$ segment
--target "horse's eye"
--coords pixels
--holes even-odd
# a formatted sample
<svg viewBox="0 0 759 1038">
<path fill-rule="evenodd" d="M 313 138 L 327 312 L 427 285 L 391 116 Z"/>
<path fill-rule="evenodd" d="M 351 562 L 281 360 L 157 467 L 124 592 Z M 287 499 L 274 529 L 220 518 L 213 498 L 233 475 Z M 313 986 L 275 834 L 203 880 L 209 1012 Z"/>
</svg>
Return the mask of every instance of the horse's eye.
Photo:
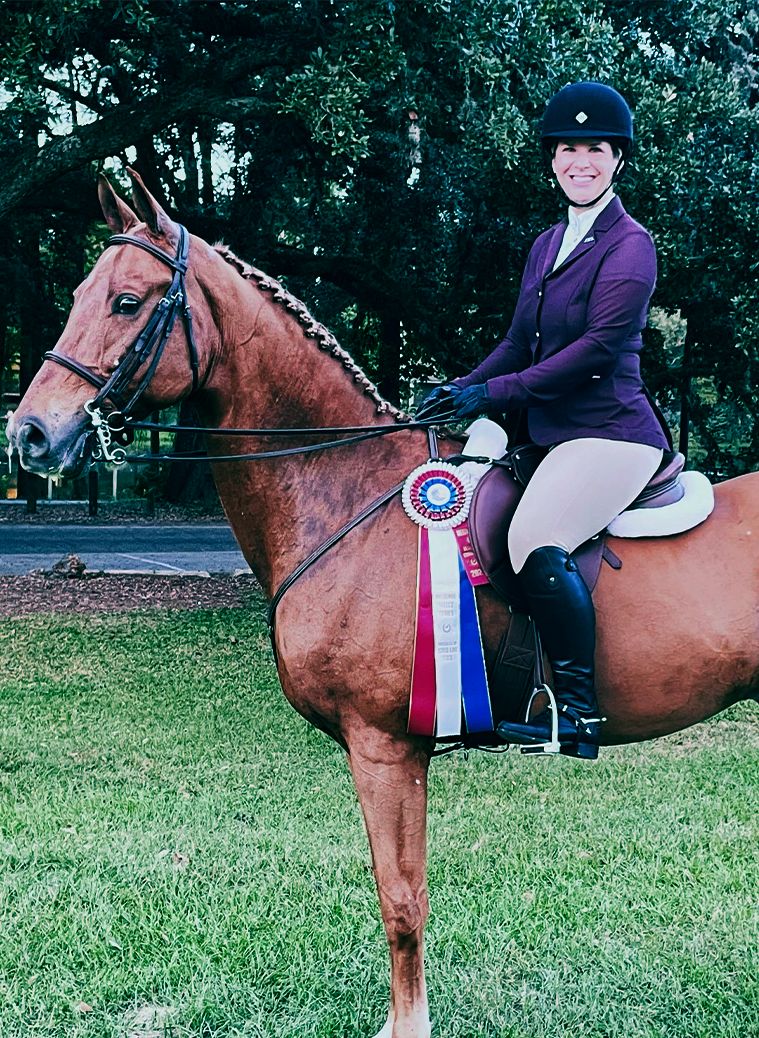
<svg viewBox="0 0 759 1038">
<path fill-rule="evenodd" d="M 131 294 L 121 294 L 115 300 L 111 311 L 116 314 L 121 314 L 131 316 L 137 313 L 141 305 L 141 300 Z"/>
</svg>

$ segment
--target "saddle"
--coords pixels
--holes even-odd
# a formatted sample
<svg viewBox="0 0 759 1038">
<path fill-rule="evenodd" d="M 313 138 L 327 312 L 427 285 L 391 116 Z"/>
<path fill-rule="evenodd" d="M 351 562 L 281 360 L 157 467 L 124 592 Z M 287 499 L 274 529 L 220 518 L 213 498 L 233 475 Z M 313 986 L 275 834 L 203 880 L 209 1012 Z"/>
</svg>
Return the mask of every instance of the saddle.
<svg viewBox="0 0 759 1038">
<path fill-rule="evenodd" d="M 508 604 L 512 618 L 489 669 L 490 690 L 495 725 L 502 720 L 523 720 L 535 686 L 537 640 L 532 620 L 527 615 L 527 604 L 508 554 L 508 528 L 526 485 L 545 454 L 545 449 L 532 445 L 514 448 L 503 460 L 495 463 L 479 480 L 474 493 L 468 520 L 471 543 L 477 559 L 491 586 Z M 684 455 L 674 451 L 665 452 L 658 470 L 624 515 L 639 509 L 650 509 L 682 501 L 685 491 L 679 479 L 685 463 Z M 604 561 L 616 570 L 622 568 L 622 562 L 606 543 L 606 531 L 600 531 L 572 553 L 579 570 L 591 593 L 597 582 L 601 566 Z M 473 460 L 462 454 L 454 460 L 463 462 Z M 477 744 L 488 742 L 479 737 Z"/>
<path fill-rule="evenodd" d="M 503 461 L 497 463 L 480 479 L 474 492 L 469 518 L 470 538 L 478 560 L 491 585 L 513 610 L 524 611 L 526 607 L 518 579 L 512 568 L 508 551 L 508 529 L 525 487 L 546 452 L 543 448 L 529 446 L 515 448 Z M 686 461 L 681 453 L 670 451 L 664 454 L 661 464 L 645 488 L 628 509 L 661 507 L 681 500 L 685 492 L 678 479 Z M 600 531 L 577 549 L 572 555 L 591 593 L 597 581 L 602 561 L 606 561 L 615 569 L 621 568 L 621 562 L 606 544 L 605 531 Z"/>
</svg>

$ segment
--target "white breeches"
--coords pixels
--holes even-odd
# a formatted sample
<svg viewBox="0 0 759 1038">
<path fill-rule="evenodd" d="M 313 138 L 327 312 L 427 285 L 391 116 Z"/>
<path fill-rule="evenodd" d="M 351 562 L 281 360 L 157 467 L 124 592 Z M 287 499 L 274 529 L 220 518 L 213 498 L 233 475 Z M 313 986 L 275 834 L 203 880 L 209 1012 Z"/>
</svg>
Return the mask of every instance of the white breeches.
<svg viewBox="0 0 759 1038">
<path fill-rule="evenodd" d="M 582 543 L 602 530 L 636 498 L 656 471 L 662 459 L 663 450 L 644 444 L 598 438 L 581 438 L 557 444 L 539 465 L 528 485 L 513 517 L 508 537 L 510 557 L 515 572 L 520 572 L 529 554 L 539 546 L 556 546 L 572 552 Z"/>
</svg>

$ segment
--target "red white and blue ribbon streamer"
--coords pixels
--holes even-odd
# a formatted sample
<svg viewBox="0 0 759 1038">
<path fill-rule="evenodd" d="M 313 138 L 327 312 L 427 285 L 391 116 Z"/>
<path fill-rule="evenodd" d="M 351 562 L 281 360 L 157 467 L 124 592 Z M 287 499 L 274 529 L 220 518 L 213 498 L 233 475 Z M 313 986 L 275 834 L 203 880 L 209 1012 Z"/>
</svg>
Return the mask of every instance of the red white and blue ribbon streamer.
<svg viewBox="0 0 759 1038">
<path fill-rule="evenodd" d="M 416 625 L 408 729 L 413 734 L 442 737 L 458 736 L 466 727 L 467 732 L 492 731 L 493 724 L 482 643 L 473 586 L 487 581 L 479 567 L 471 547 L 466 524 L 474 483 L 466 474 L 443 462 L 431 462 L 411 472 L 404 487 L 402 500 L 407 513 L 419 526 Z"/>
<path fill-rule="evenodd" d="M 434 735 L 436 723 L 436 682 L 432 595 L 429 555 L 429 542 L 426 529 L 420 528 L 419 533 L 416 622 L 408 729 L 410 733 L 421 735 Z"/>
</svg>

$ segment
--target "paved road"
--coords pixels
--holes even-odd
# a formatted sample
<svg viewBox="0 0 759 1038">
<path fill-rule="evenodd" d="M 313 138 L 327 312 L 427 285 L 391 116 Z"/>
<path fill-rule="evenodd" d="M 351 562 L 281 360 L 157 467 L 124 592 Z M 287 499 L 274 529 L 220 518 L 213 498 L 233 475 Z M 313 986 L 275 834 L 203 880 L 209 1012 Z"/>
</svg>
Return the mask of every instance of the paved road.
<svg viewBox="0 0 759 1038">
<path fill-rule="evenodd" d="M 84 561 L 88 570 L 156 572 L 166 573 L 189 572 L 223 572 L 248 571 L 248 567 L 228 526 L 224 524 L 110 525 L 60 525 L 4 524 L 0 526 L 0 574 L 22 574 L 37 569 L 49 569 L 66 554 L 74 553 Z"/>
</svg>

